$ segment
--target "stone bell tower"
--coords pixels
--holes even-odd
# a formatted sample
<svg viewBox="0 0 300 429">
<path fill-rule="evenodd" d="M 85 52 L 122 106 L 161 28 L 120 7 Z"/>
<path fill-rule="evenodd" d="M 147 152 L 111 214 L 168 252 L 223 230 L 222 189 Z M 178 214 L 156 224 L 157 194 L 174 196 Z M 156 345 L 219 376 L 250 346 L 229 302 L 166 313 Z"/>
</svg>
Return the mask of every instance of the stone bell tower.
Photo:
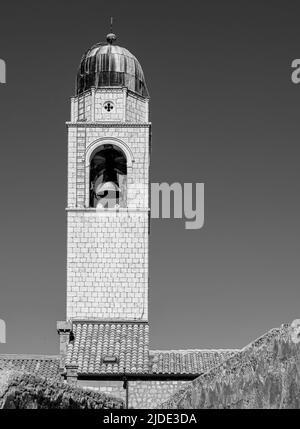
<svg viewBox="0 0 300 429">
<path fill-rule="evenodd" d="M 151 127 L 149 120 L 149 97 L 142 69 L 137 59 L 126 49 L 115 45 L 116 35 L 108 34 L 106 44 L 96 44 L 86 52 L 82 58 L 78 72 L 75 96 L 71 100 L 71 121 L 67 122 L 68 132 L 68 200 L 67 209 L 68 227 L 67 250 L 67 320 L 133 320 L 148 321 L 148 270 L 149 206 L 149 174 Z"/>
</svg>

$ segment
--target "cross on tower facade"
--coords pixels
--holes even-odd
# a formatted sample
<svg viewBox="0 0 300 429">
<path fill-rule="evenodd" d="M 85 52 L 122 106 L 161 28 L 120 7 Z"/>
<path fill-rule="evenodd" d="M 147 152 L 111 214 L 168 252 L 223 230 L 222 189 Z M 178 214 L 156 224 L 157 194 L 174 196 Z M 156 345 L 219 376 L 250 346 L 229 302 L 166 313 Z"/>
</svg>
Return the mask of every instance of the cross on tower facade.
<svg viewBox="0 0 300 429">
<path fill-rule="evenodd" d="M 113 104 L 110 102 L 106 102 L 104 106 L 105 110 L 107 110 L 109 112 L 114 108 Z"/>
</svg>

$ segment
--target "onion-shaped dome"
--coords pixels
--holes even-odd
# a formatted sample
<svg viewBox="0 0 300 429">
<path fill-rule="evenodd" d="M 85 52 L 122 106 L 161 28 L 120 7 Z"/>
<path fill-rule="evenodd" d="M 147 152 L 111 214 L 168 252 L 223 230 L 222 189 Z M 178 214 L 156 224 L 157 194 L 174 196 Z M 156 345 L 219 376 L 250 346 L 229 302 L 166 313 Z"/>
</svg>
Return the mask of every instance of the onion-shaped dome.
<svg viewBox="0 0 300 429">
<path fill-rule="evenodd" d="M 77 78 L 76 95 L 80 94 L 93 87 L 97 88 L 106 87 L 126 87 L 130 90 L 146 98 L 149 96 L 142 68 L 139 62 L 134 55 L 124 48 L 113 44 L 117 37 L 113 33 L 107 34 L 107 44 L 99 43 L 90 48 L 83 56 L 77 74 Z"/>
</svg>

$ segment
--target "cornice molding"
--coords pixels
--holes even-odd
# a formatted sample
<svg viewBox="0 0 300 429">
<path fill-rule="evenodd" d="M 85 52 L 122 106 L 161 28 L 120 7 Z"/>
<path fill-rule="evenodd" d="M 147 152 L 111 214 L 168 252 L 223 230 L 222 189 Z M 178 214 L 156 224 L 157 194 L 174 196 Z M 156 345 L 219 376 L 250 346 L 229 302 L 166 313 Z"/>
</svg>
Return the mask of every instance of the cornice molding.
<svg viewBox="0 0 300 429">
<path fill-rule="evenodd" d="M 96 93 L 98 92 L 109 93 L 107 92 L 121 93 L 125 91 L 128 94 L 144 102 L 148 102 L 150 99 L 150 97 L 144 97 L 127 88 L 126 86 L 122 87 L 117 87 L 113 86 L 111 87 L 103 87 L 95 88 L 97 87 L 92 87 L 89 89 L 84 91 L 80 94 L 75 95 L 70 97 L 71 100 L 74 99 L 78 98 L 85 95 L 91 95 L 93 91 L 94 92 Z"/>
<path fill-rule="evenodd" d="M 86 128 L 98 128 L 102 127 L 107 128 L 150 128 L 152 124 L 151 122 L 141 123 L 119 122 L 73 122 L 67 121 L 66 124 L 67 127 Z"/>
<path fill-rule="evenodd" d="M 112 318 L 87 319 L 73 318 L 71 321 L 72 324 L 124 324 L 147 324 L 148 326 L 149 322 L 148 319 L 132 319 L 116 318 L 112 319 Z"/>
<path fill-rule="evenodd" d="M 67 207 L 65 210 L 68 212 L 78 212 L 97 213 L 101 214 L 118 213 L 130 213 L 128 212 L 137 213 L 146 213 L 150 212 L 150 208 L 103 208 L 103 209 L 87 207 Z"/>
</svg>

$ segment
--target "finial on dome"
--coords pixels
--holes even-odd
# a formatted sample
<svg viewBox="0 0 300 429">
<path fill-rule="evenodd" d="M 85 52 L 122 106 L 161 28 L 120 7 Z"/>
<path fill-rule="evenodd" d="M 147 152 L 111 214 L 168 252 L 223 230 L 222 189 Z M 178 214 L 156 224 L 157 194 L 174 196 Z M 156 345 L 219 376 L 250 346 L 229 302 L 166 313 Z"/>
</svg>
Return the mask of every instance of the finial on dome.
<svg viewBox="0 0 300 429">
<path fill-rule="evenodd" d="M 113 17 L 111 17 L 110 22 L 110 33 L 108 34 L 107 35 L 106 39 L 109 44 L 113 44 L 113 43 L 117 38 L 115 34 L 113 32 Z"/>
</svg>

